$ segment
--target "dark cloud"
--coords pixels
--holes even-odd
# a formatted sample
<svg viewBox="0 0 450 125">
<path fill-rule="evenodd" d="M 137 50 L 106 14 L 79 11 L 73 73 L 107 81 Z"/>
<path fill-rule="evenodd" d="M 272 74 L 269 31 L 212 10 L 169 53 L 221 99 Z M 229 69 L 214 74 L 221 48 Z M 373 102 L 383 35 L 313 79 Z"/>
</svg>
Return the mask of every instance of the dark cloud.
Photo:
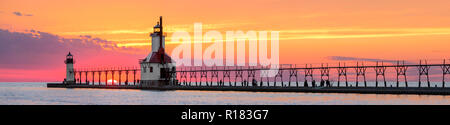
<svg viewBox="0 0 450 125">
<path fill-rule="evenodd" d="M 20 12 L 13 12 L 14 15 L 18 16 L 22 16 L 22 13 Z"/>
<path fill-rule="evenodd" d="M 332 56 L 328 57 L 330 60 L 341 61 L 360 61 L 375 62 L 382 62 L 393 63 L 391 64 L 397 63 L 398 60 L 392 60 L 382 59 L 366 58 L 351 57 L 337 56 Z M 405 64 L 411 64 L 411 62 L 409 62 L 405 61 Z"/>
<path fill-rule="evenodd" d="M 80 35 L 80 37 L 89 38 L 89 39 L 93 37 L 89 35 Z"/>
<path fill-rule="evenodd" d="M 34 16 L 31 14 L 26 14 L 19 12 L 15 11 L 17 12 L 13 12 L 14 15 L 19 16 Z"/>
<path fill-rule="evenodd" d="M 26 33 L 18 32 L 11 32 L 7 30 L 0 29 L 0 69 L 43 69 L 60 68 L 64 67 L 63 61 L 66 55 L 70 50 L 80 60 L 84 63 L 93 62 L 97 61 L 101 63 L 103 59 L 106 62 L 114 60 L 114 57 L 131 58 L 129 62 L 136 62 L 137 58 L 141 56 L 120 52 L 114 50 L 126 50 L 126 48 L 120 48 L 118 47 L 110 41 L 97 38 L 93 38 L 85 39 L 85 37 L 67 39 L 59 36 L 44 32 L 31 30 Z M 109 61 L 108 58 L 112 58 Z"/>
</svg>

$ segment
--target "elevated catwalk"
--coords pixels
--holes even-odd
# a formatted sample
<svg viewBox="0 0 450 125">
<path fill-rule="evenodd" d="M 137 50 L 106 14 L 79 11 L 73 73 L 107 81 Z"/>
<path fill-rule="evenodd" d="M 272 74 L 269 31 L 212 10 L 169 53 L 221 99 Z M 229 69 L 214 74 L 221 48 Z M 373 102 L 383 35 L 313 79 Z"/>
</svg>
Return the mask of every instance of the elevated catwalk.
<svg viewBox="0 0 450 125">
<path fill-rule="evenodd" d="M 426 60 L 421 60 L 417 63 L 401 61 L 391 62 L 386 65 L 382 62 L 369 65 L 359 62 L 352 66 L 346 66 L 345 63 L 332 66 L 323 63 L 319 66 L 314 66 L 306 64 L 305 67 L 293 64 L 282 64 L 266 66 L 212 66 L 208 67 L 196 66 L 190 66 L 176 67 L 176 62 L 169 57 L 165 52 L 165 36 L 163 30 L 162 16 L 159 22 L 153 28 L 153 33 L 149 34 L 152 40 L 152 47 L 151 52 L 146 58 L 139 60 L 140 67 L 84 68 L 75 68 L 73 55 L 70 52 L 66 57 L 66 77 L 62 83 L 48 83 L 46 87 L 53 88 L 90 88 L 113 89 L 138 89 L 161 90 L 196 90 L 219 91 L 239 91 L 262 92 L 306 92 L 329 93 L 347 93 L 382 94 L 419 94 L 450 95 L 450 88 L 446 86 L 446 76 L 450 74 L 450 66 L 444 58 L 443 63 L 428 64 Z M 375 78 L 375 87 L 369 87 L 366 78 L 369 74 L 367 69 L 373 69 L 373 74 Z M 432 87 L 430 75 L 441 77 L 443 82 L 438 86 Z M 407 76 L 418 75 L 417 87 L 408 83 Z M 396 78 L 394 87 L 388 86 L 386 78 L 389 75 Z M 355 76 L 354 87 L 349 81 L 348 76 Z M 412 68 L 416 69 L 415 73 L 407 70 Z M 396 71 L 388 74 L 388 69 Z M 337 85 L 330 84 L 334 80 Z M 305 75 L 302 81 L 300 75 Z M 243 83 L 239 87 L 236 83 Z M 296 87 L 291 87 L 292 82 Z M 302 88 L 299 84 L 304 83 Z M 340 86 L 345 84 L 345 88 Z M 202 85 L 204 82 L 206 86 Z M 219 83 L 215 85 L 212 83 Z"/>
<path fill-rule="evenodd" d="M 265 78 L 257 76 L 263 76 L 271 69 L 264 67 L 216 67 L 212 68 L 198 67 L 181 67 L 177 70 L 170 72 L 165 72 L 171 77 L 166 81 L 172 83 L 162 86 L 143 87 L 139 79 L 134 78 L 141 72 L 139 68 L 117 68 L 89 70 L 73 70 L 76 79 L 72 82 L 58 83 L 48 83 L 46 87 L 53 88 L 88 88 L 111 89 L 135 89 L 158 90 L 194 90 L 217 91 L 238 91 L 261 92 L 303 92 L 326 93 L 349 93 L 372 94 L 412 94 L 435 95 L 450 95 L 450 87 L 445 87 L 445 76 L 450 74 L 450 65 L 444 60 L 442 64 L 422 64 L 424 63 L 406 65 L 397 61 L 397 65 L 383 65 L 366 66 L 357 64 L 357 66 L 345 66 L 330 67 L 326 64 L 319 67 L 314 67 L 306 65 L 306 67 L 297 67 L 294 65 L 289 65 L 285 67 L 280 66 L 275 77 L 271 80 L 267 77 Z M 441 85 L 432 86 L 429 77 L 429 71 L 433 67 L 441 67 L 442 81 Z M 419 76 L 418 86 L 408 86 L 407 75 L 407 69 L 410 67 L 416 67 L 418 72 L 413 74 Z M 385 78 L 387 68 L 394 68 L 396 78 L 395 85 L 389 87 Z M 376 76 L 375 86 L 368 86 L 366 79 L 366 68 L 373 68 Z M 351 85 L 347 78 L 347 69 L 355 69 L 356 80 Z M 330 85 L 330 75 L 337 75 L 337 85 Z M 298 77 L 303 70 L 305 77 L 302 81 Z M 319 75 L 321 79 L 316 82 L 313 75 Z M 109 75 L 113 79 L 118 76 L 118 81 L 112 80 L 109 83 Z M 314 74 L 313 70 L 319 70 L 321 74 Z M 330 69 L 336 69 L 336 73 L 330 73 Z M 426 77 L 426 81 L 421 80 L 420 77 Z M 363 77 L 363 81 L 358 80 L 359 77 Z M 129 74 L 134 77 L 129 80 Z M 384 78 L 380 82 L 378 77 Z M 358 86 L 362 82 L 364 86 Z M 405 78 L 401 82 L 401 77 Z M 399 86 L 401 83 L 405 87 Z M 420 85 L 425 83 L 425 87 Z M 341 81 L 342 77 L 346 80 Z M 238 81 L 241 85 L 237 85 Z M 294 84 L 291 88 L 291 83 Z M 433 68 L 435 70 L 440 68 Z M 120 79 L 124 77 L 125 75 L 125 79 Z M 298 85 L 305 84 L 302 86 Z"/>
</svg>

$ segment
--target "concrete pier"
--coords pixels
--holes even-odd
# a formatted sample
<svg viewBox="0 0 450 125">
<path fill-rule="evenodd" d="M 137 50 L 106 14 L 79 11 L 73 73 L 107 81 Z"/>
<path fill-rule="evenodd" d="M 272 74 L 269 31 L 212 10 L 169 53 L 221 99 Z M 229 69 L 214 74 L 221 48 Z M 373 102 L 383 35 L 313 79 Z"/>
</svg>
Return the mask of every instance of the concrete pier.
<svg viewBox="0 0 450 125">
<path fill-rule="evenodd" d="M 90 88 L 107 89 L 140 89 L 140 87 L 136 85 L 124 85 L 118 86 L 120 85 L 96 85 L 80 84 L 70 84 L 54 83 L 47 83 L 47 88 Z"/>
<path fill-rule="evenodd" d="M 232 86 L 173 86 L 151 87 L 142 87 L 138 85 L 124 85 L 120 86 L 116 85 L 115 86 L 109 85 L 99 85 L 77 84 L 72 85 L 57 83 L 48 83 L 47 86 L 49 88 L 82 88 L 105 89 L 129 89 L 152 90 L 189 90 L 212 91 L 236 91 L 259 92 L 297 92 L 320 93 L 347 93 L 370 94 L 407 94 L 430 95 L 450 95 L 450 88 L 445 88 L 437 87 L 433 88 L 415 87 L 290 87 L 268 86 Z"/>
</svg>

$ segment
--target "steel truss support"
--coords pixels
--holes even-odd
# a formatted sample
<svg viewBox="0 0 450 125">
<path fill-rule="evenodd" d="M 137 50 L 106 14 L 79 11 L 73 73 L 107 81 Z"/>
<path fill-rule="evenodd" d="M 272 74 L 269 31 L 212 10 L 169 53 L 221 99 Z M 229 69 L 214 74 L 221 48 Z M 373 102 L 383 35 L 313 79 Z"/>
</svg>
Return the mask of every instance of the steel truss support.
<svg viewBox="0 0 450 125">
<path fill-rule="evenodd" d="M 126 70 L 126 78 L 125 85 L 128 85 L 129 83 L 129 70 Z"/>
<path fill-rule="evenodd" d="M 98 71 L 98 77 L 99 75 L 98 80 L 98 85 L 101 85 L 101 77 L 102 71 Z"/>
<path fill-rule="evenodd" d="M 364 63 L 363 62 L 361 66 L 359 66 L 359 62 L 357 62 L 357 65 L 355 69 L 356 71 L 356 87 L 358 87 L 359 81 L 359 76 L 363 76 L 364 82 L 364 87 L 367 87 L 366 77 L 365 73 L 366 75 L 366 69 L 368 68 L 364 67 Z"/>
<path fill-rule="evenodd" d="M 193 72 L 189 72 L 190 79 L 189 86 L 191 86 L 192 79 L 193 77 L 195 81 L 195 85 L 198 86 L 197 82 L 197 78 L 196 75 L 197 77 L 197 72 L 196 71 L 192 71 L 192 68 L 195 68 L 193 67 L 191 67 L 191 71 Z"/>
<path fill-rule="evenodd" d="M 211 78 L 212 76 L 211 81 L 211 86 L 213 86 L 213 83 L 215 77 L 216 79 L 216 83 L 219 83 L 219 71 L 218 73 L 217 68 L 216 66 L 216 70 L 211 71 Z"/>
<path fill-rule="evenodd" d="M 79 83 L 82 84 L 82 72 L 80 70 L 79 75 Z"/>
<path fill-rule="evenodd" d="M 74 71 L 74 73 L 75 85 L 78 81 L 77 78 L 76 78 L 78 73 L 75 69 Z"/>
<path fill-rule="evenodd" d="M 387 68 L 388 67 L 384 67 L 384 63 L 382 61 L 380 66 L 378 60 L 376 63 L 376 67 L 374 67 L 374 69 L 376 73 L 376 83 L 375 87 L 378 87 L 378 76 L 382 76 L 383 77 L 384 87 L 388 87 L 387 86 L 385 75 L 385 72 Z"/>
<path fill-rule="evenodd" d="M 418 87 L 421 87 L 421 79 L 422 75 L 425 75 L 427 79 L 427 83 L 428 87 L 431 87 L 429 79 L 429 72 L 430 66 L 427 65 L 427 61 L 425 60 L 424 59 L 425 65 L 422 65 L 422 61 L 421 59 L 418 67 L 419 73 L 419 80 Z"/>
<path fill-rule="evenodd" d="M 441 65 L 442 72 L 443 70 L 442 83 L 442 88 L 446 87 L 445 86 L 445 76 L 448 74 L 450 74 L 450 64 L 446 64 L 446 60 L 444 59 L 442 67 Z"/>
<path fill-rule="evenodd" d="M 283 76 L 283 69 L 282 68 L 279 68 L 277 74 L 275 76 L 274 82 L 274 86 L 276 86 L 277 81 L 277 77 L 280 77 L 281 82 L 281 86 L 284 86 L 283 79 L 282 80 Z M 281 67 L 281 65 L 279 66 Z"/>
<path fill-rule="evenodd" d="M 108 70 L 106 70 L 105 74 L 106 72 L 105 77 L 106 75 L 105 82 L 106 87 L 108 85 L 107 80 L 108 82 L 108 75 L 110 71 Z"/>
<path fill-rule="evenodd" d="M 78 78 L 79 76 L 78 80 L 79 84 L 83 84 L 82 83 L 81 79 L 82 73 L 80 70 L 78 74 L 79 74 Z"/>
<path fill-rule="evenodd" d="M 237 79 L 240 78 L 242 82 L 243 80 L 243 74 L 242 67 L 236 67 L 235 76 L 235 81 L 234 86 L 238 85 L 237 84 Z M 241 81 L 241 86 L 243 86 L 243 84 Z"/>
<path fill-rule="evenodd" d="M 119 80 L 118 83 L 120 87 L 122 81 L 121 80 L 122 76 L 122 72 L 123 72 L 120 68 L 118 71 L 119 76 Z"/>
<path fill-rule="evenodd" d="M 136 74 L 137 70 L 133 70 L 133 84 L 136 85 Z"/>
<path fill-rule="evenodd" d="M 229 86 L 232 86 L 230 77 L 231 77 L 230 73 L 231 74 L 229 70 L 227 70 L 224 66 L 223 79 L 223 87 L 225 84 L 225 78 L 229 78 L 228 79 Z"/>
<path fill-rule="evenodd" d="M 247 71 L 247 75 L 248 83 L 251 83 L 249 82 L 253 83 L 253 79 L 255 79 L 256 70 L 255 72 L 254 68 L 255 70 L 254 66 L 252 69 L 252 67 L 248 67 Z M 252 80 L 249 79 L 252 78 Z M 249 84 L 246 85 L 249 86 Z"/>
<path fill-rule="evenodd" d="M 93 83 L 95 83 L 94 80 L 95 82 L 94 76 L 95 78 L 95 72 L 97 71 L 93 71 L 91 72 L 92 76 L 92 85 L 96 85 Z"/>
<path fill-rule="evenodd" d="M 205 78 L 206 84 L 206 86 L 209 86 L 207 79 L 208 81 L 208 71 L 206 70 L 206 66 L 204 70 L 202 66 L 201 70 L 202 69 L 200 73 L 200 87 L 202 83 L 202 78 Z"/>
<path fill-rule="evenodd" d="M 263 86 L 263 77 L 265 77 L 266 78 L 267 86 L 271 86 L 269 84 L 269 79 L 268 75 L 270 71 L 271 70 L 265 70 L 267 69 L 263 70 L 260 70 L 261 78 L 260 76 L 261 81 L 260 79 L 261 83 L 260 81 L 260 86 Z"/>
<path fill-rule="evenodd" d="M 187 86 L 187 71 L 182 69 L 181 70 L 179 74 L 180 74 L 180 81 L 181 83 L 179 84 Z M 183 79 L 184 77 L 184 81 Z"/>
<path fill-rule="evenodd" d="M 88 71 L 86 69 L 85 74 L 85 84 L 88 84 L 89 80 L 88 82 Z"/>
<path fill-rule="evenodd" d="M 407 79 L 406 74 L 406 72 L 408 68 L 406 65 L 405 67 L 404 60 L 401 64 L 398 60 L 397 62 L 397 65 L 395 67 L 396 72 L 397 76 L 396 74 L 397 78 L 396 76 L 397 83 L 396 81 L 396 86 L 399 87 L 399 76 L 404 76 L 405 84 L 406 87 L 408 87 Z"/>
<path fill-rule="evenodd" d="M 295 79 L 296 83 L 296 87 L 298 87 L 298 73 L 296 69 L 294 69 L 298 66 L 294 65 L 294 68 L 291 64 L 290 66 L 289 73 L 290 74 L 289 81 L 289 88 L 291 85 L 291 78 L 294 77 L 295 77 L 296 81 Z"/>
<path fill-rule="evenodd" d="M 115 81 L 114 79 L 115 75 L 115 71 L 114 68 L 111 68 L 111 72 L 112 76 L 111 74 L 112 79 L 111 77 L 112 80 L 111 84 L 113 87 L 115 82 L 113 81 Z"/>
<path fill-rule="evenodd" d="M 328 65 L 327 63 L 325 67 L 324 68 L 324 64 L 321 64 L 320 72 L 321 74 L 321 86 L 324 86 L 322 85 L 329 81 L 330 78 L 329 77 L 330 75 L 329 74 L 330 70 L 328 66 Z M 331 86 L 325 85 L 329 87 Z M 325 78 L 327 79 L 324 79 Z"/>
<path fill-rule="evenodd" d="M 340 86 L 340 82 L 341 76 L 345 77 L 345 81 L 346 87 L 348 87 L 348 83 L 347 72 L 347 67 L 346 69 L 345 64 L 344 62 L 343 67 L 341 67 L 341 63 L 339 61 L 339 67 L 337 68 L 338 72 L 338 86 L 337 84 L 338 88 Z"/>
<path fill-rule="evenodd" d="M 309 68 L 308 69 L 308 64 L 306 64 L 305 69 L 305 82 L 307 85 L 307 78 L 310 77 L 311 77 L 311 81 L 314 81 L 313 75 L 313 71 L 314 71 L 312 67 L 312 65 L 311 63 Z M 311 84 L 316 84 L 314 83 L 313 83 Z"/>
</svg>

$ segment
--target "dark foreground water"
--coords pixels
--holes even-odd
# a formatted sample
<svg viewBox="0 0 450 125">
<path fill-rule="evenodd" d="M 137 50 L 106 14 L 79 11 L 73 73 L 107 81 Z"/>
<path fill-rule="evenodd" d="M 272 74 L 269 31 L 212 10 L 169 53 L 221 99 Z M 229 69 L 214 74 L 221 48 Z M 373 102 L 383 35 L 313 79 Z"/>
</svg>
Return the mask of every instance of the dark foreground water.
<svg viewBox="0 0 450 125">
<path fill-rule="evenodd" d="M 140 90 L 119 90 L 97 89 L 77 89 L 55 88 L 46 88 L 46 83 L 0 83 L 0 105 L 65 105 L 69 104 L 80 105 L 158 105 L 162 104 L 173 105 L 258 105 L 267 105 L 271 104 L 282 105 L 336 105 L 348 104 L 355 105 L 404 104 L 412 105 L 421 104 L 446 105 L 450 105 L 450 96 L 422 95 L 400 95 L 354 94 L 333 94 L 311 93 L 285 93 L 263 92 L 241 92 L 201 91 L 162 91 Z"/>
</svg>

